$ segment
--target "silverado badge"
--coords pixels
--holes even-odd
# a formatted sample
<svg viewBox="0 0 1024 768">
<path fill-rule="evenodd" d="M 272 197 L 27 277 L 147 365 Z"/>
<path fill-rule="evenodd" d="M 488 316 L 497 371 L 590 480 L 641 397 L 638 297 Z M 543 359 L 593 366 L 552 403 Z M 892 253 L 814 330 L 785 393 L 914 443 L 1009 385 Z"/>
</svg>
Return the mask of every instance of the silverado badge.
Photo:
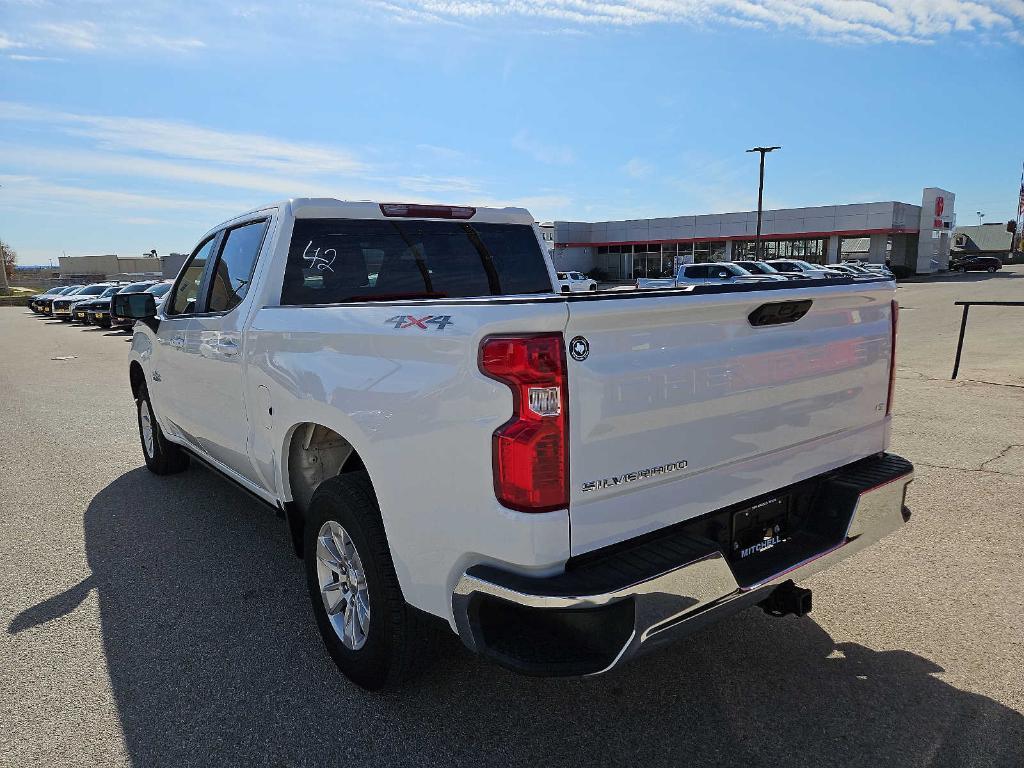
<svg viewBox="0 0 1024 768">
<path fill-rule="evenodd" d="M 581 489 L 583 493 L 610 488 L 658 476 L 685 469 L 688 465 L 687 461 L 682 460 L 626 473 L 615 476 L 592 481 L 584 482 Z"/>
</svg>

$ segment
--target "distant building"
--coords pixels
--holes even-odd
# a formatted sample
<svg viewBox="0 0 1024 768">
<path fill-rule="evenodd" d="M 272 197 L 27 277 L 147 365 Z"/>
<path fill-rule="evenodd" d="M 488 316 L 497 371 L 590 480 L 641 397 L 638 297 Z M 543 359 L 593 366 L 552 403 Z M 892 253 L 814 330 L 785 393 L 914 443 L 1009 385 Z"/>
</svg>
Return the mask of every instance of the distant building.
<svg viewBox="0 0 1024 768">
<path fill-rule="evenodd" d="M 954 235 L 951 255 L 984 255 L 998 257 L 1005 262 L 1010 261 L 1010 251 L 1011 235 L 1007 232 L 1005 223 L 992 223 L 970 226 L 957 226 Z"/>
<path fill-rule="evenodd" d="M 931 273 L 947 269 L 954 225 L 954 193 L 931 186 L 923 190 L 920 204 L 891 201 L 763 211 L 761 253 L 764 259 L 795 258 L 821 264 L 835 263 L 844 258 L 860 258 L 877 264 L 887 261 L 912 273 Z M 630 281 L 638 277 L 669 276 L 683 263 L 748 260 L 755 257 L 756 211 L 597 222 L 573 221 L 554 221 L 553 263 L 559 271 L 599 272 L 604 280 Z"/>
<path fill-rule="evenodd" d="M 172 279 L 176 277 L 184 263 L 188 258 L 189 254 L 172 252 L 162 259 L 162 276 L 166 279 Z"/>
<path fill-rule="evenodd" d="M 112 254 L 69 257 L 63 256 L 59 257 L 60 274 L 62 278 L 102 279 L 113 278 L 122 275 L 161 277 L 162 273 L 162 259 L 155 257 L 124 257 Z"/>
</svg>

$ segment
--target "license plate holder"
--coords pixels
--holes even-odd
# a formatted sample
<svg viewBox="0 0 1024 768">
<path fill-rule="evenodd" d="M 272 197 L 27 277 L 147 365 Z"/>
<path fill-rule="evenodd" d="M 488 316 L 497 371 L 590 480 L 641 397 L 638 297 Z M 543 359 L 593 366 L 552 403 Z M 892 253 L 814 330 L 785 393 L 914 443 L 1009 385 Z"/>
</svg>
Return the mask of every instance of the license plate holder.
<svg viewBox="0 0 1024 768">
<path fill-rule="evenodd" d="M 787 494 L 762 501 L 733 513 L 730 528 L 731 538 L 730 555 L 733 560 L 745 561 L 750 558 L 771 550 L 787 541 L 791 537 L 790 522 L 791 499 Z"/>
</svg>

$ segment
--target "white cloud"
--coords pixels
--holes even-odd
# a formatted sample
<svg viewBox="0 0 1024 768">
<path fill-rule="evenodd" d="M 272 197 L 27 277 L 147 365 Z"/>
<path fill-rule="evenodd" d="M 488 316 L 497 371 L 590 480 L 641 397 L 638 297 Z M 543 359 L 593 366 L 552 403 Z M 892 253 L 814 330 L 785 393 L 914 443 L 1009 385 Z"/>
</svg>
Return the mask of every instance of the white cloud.
<svg viewBox="0 0 1024 768">
<path fill-rule="evenodd" d="M 115 55 L 144 53 L 150 55 L 157 53 L 187 54 L 206 47 L 204 40 L 193 34 L 179 33 L 175 30 L 193 27 L 164 17 L 152 6 L 132 6 L 117 10 L 109 7 L 103 15 L 93 13 L 88 17 L 89 6 L 54 3 L 45 7 L 45 13 L 33 7 L 23 7 L 20 14 L 12 14 L 7 26 L 18 31 L 16 37 L 0 32 L 0 51 L 12 48 L 26 49 L 34 54 L 46 55 L 101 54 Z"/>
<path fill-rule="evenodd" d="M 180 121 L 112 116 L 84 115 L 9 102 L 0 102 L 0 116 L 8 120 L 44 124 L 58 128 L 68 134 L 94 140 L 98 149 L 117 151 L 137 151 L 145 154 L 213 162 L 236 167 L 291 173 L 349 174 L 366 170 L 366 165 L 350 152 L 340 149 L 300 143 L 250 133 L 217 131 Z"/>
<path fill-rule="evenodd" d="M 640 158 L 632 158 L 622 166 L 622 170 L 629 176 L 635 179 L 641 179 L 649 177 L 655 170 L 654 165 Z"/>
<path fill-rule="evenodd" d="M 687 23 L 697 25 L 711 23 L 792 29 L 839 42 L 927 42 L 954 31 L 971 32 L 998 30 L 1019 34 L 1024 17 L 1024 4 L 1019 0 L 760 0 L 570 0 L 390 0 L 385 3 L 377 3 L 382 9 L 406 20 L 472 20 L 507 16 L 530 17 L 565 25 L 621 27 L 660 23 Z"/>
<path fill-rule="evenodd" d="M 118 210 L 136 211 L 141 210 L 221 210 L 226 211 L 237 210 L 237 203 L 211 201 L 206 199 L 124 192 L 113 190 L 84 187 L 60 183 L 29 175 L 0 174 L 0 183 L 4 188 L 12 205 L 25 207 L 48 206 L 55 204 L 72 204 L 77 207 L 85 206 L 103 211 Z"/>
<path fill-rule="evenodd" d="M 528 155 L 538 162 L 550 165 L 569 165 L 575 161 L 575 155 L 570 148 L 562 146 L 548 144 L 536 139 L 527 129 L 522 129 L 513 137 L 511 143 L 514 148 Z"/>
<path fill-rule="evenodd" d="M 13 61 L 30 62 L 63 62 L 67 60 L 57 57 L 22 54 L 8 54 L 6 58 Z"/>
<path fill-rule="evenodd" d="M 98 36 L 98 26 L 91 22 L 81 21 L 76 23 L 44 23 L 36 25 L 37 42 L 46 44 L 50 47 L 55 47 L 63 49 L 69 48 L 79 51 L 93 51 L 99 47 Z"/>
<path fill-rule="evenodd" d="M 288 141 L 264 135 L 216 130 L 178 121 L 74 113 L 15 102 L 0 102 L 0 120 L 29 127 L 30 140 L 11 136 L 0 142 L 0 155 L 7 159 L 8 171 L 23 174 L 0 178 L 5 187 L 0 206 L 9 211 L 54 203 L 67 207 L 82 206 L 101 214 L 154 219 L 154 211 L 170 216 L 181 208 L 241 211 L 268 201 L 297 196 L 320 196 L 354 200 L 397 199 L 424 202 L 486 205 L 497 194 L 475 179 L 447 172 L 443 166 L 458 168 L 467 164 L 460 151 L 422 144 L 413 148 L 411 161 L 395 152 L 379 152 L 388 162 L 370 164 L 344 148 Z M 569 151 L 540 145 L 523 132 L 519 141 L 531 152 L 551 163 L 572 160 Z M 557 195 L 541 195 L 532 199 L 547 208 L 568 206 L 566 197 Z M 441 173 L 429 173 L 428 167 L 442 165 Z M 429 165 L 422 163 L 426 154 L 436 161 Z"/>
<path fill-rule="evenodd" d="M 11 38 L 5 34 L 0 33 L 0 50 L 6 50 L 14 48 L 23 48 L 24 44 Z"/>
</svg>

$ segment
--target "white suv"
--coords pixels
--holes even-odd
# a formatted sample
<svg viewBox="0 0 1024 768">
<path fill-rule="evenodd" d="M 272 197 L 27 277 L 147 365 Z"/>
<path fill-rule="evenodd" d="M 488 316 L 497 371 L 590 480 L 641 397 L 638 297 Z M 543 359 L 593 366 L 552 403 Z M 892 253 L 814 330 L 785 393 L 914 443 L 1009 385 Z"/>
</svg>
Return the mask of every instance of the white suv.
<svg viewBox="0 0 1024 768">
<path fill-rule="evenodd" d="M 558 272 L 557 277 L 560 293 L 591 292 L 597 290 L 597 282 L 576 271 Z"/>
</svg>

